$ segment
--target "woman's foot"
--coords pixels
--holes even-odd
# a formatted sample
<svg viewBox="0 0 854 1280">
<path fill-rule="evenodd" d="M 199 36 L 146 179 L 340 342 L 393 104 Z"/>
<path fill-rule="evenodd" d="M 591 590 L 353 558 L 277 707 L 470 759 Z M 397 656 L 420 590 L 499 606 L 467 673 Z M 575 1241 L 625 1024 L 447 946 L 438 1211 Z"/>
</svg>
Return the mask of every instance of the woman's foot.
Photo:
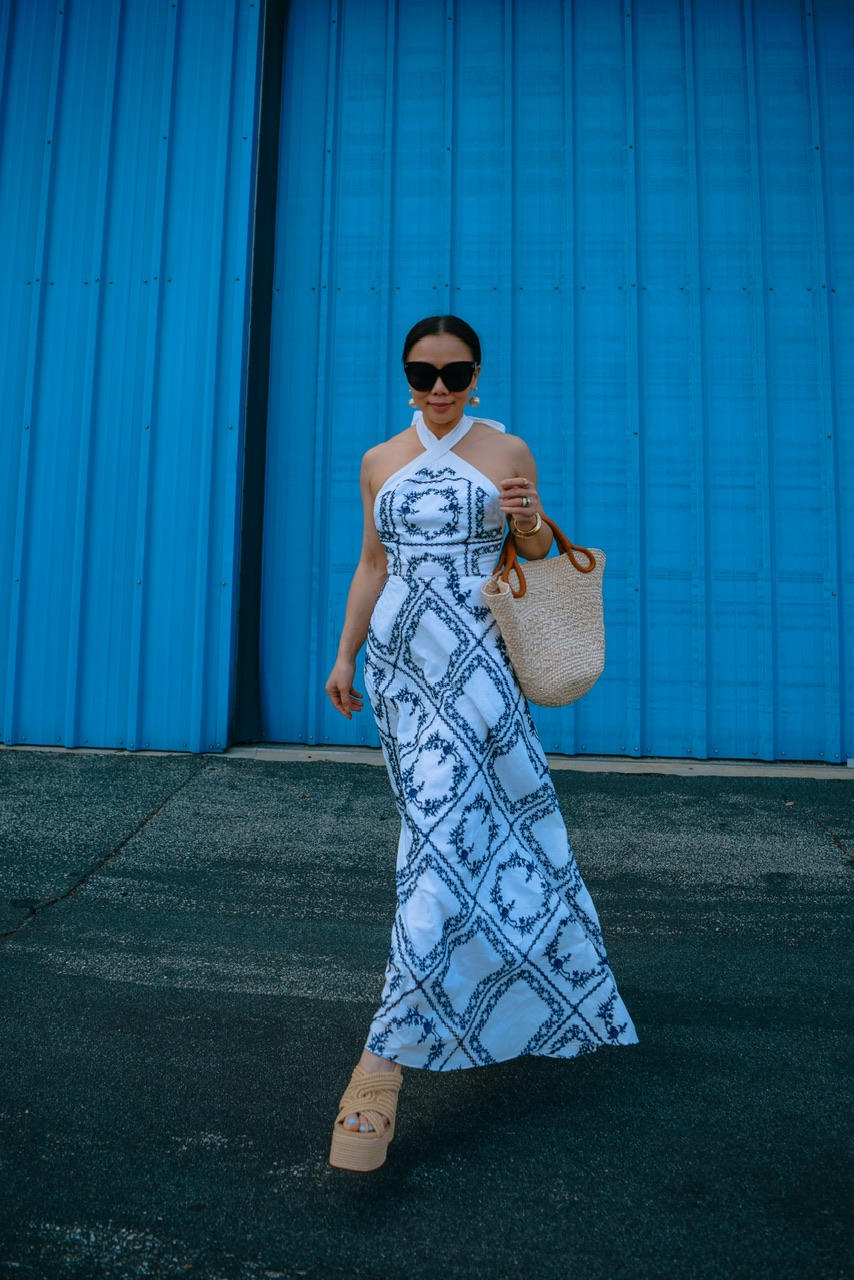
<svg viewBox="0 0 854 1280">
<path fill-rule="evenodd" d="M 385 1072 L 392 1070 L 401 1070 L 395 1064 L 364 1049 L 358 1064 L 366 1073 Z M 342 1122 L 342 1127 L 349 1132 L 374 1132 L 374 1126 L 369 1120 L 360 1113 L 353 1113 Z M 386 1128 L 389 1123 L 389 1116 L 382 1115 L 382 1119 Z"/>
<path fill-rule="evenodd" d="M 333 1130 L 329 1160 L 333 1167 L 363 1172 L 376 1170 L 385 1162 L 388 1146 L 394 1135 L 398 1095 L 402 1081 L 402 1070 L 398 1065 L 366 1052 L 354 1070 L 340 1103 Z"/>
</svg>

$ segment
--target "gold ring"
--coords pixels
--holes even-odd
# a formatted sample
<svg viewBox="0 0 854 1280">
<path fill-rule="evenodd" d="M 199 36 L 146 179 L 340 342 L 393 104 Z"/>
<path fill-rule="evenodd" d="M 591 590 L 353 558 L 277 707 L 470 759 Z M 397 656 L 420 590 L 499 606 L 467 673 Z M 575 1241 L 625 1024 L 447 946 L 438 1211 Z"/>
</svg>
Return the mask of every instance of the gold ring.
<svg viewBox="0 0 854 1280">
<path fill-rule="evenodd" d="M 531 505 L 531 501 L 528 497 L 524 497 L 520 499 L 521 505 L 523 509 L 528 507 Z"/>
<path fill-rule="evenodd" d="M 522 478 L 521 483 L 521 487 L 526 488 L 530 487 L 530 481 L 526 478 Z"/>
</svg>

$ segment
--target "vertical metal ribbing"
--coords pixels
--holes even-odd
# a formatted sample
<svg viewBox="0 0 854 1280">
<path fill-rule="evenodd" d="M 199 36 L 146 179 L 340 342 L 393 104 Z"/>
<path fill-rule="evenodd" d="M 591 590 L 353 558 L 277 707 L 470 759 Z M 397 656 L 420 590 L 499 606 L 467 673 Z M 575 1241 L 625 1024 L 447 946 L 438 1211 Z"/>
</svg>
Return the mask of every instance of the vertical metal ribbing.
<svg viewBox="0 0 854 1280">
<path fill-rule="evenodd" d="M 382 276 L 379 282 L 380 295 L 379 328 L 386 367 L 387 404 L 394 403 L 395 391 L 400 391 L 400 376 L 396 360 L 397 335 L 392 332 L 392 293 L 395 287 L 393 277 L 396 231 L 394 174 L 396 164 L 397 120 L 396 99 L 397 85 L 395 71 L 397 64 L 398 12 L 397 0 L 389 0 L 386 33 L 386 69 L 384 111 L 384 144 L 382 229 L 383 241 Z M 378 432 L 385 426 L 378 421 Z M 361 740 L 366 740 L 366 734 L 360 733 Z"/>
<path fill-rule="evenodd" d="M 12 6 L 5 3 L 0 9 L 0 120 L 6 119 L 6 90 L 8 82 L 9 68 L 9 61 L 11 56 Z"/>
<path fill-rule="evenodd" d="M 440 277 L 436 282 L 436 290 L 440 303 L 437 307 L 437 312 L 446 313 L 450 311 L 450 291 L 454 283 L 452 273 L 454 266 L 453 242 L 454 220 L 454 209 L 457 187 L 454 178 L 457 161 L 455 148 L 456 132 L 456 101 L 457 97 L 455 48 L 457 23 L 455 19 L 454 0 L 446 0 L 444 54 L 443 152 L 445 160 L 445 185 L 446 196 L 442 203 L 442 240 L 443 254 L 440 258 Z"/>
<path fill-rule="evenodd" d="M 261 77 L 264 61 L 263 34 L 267 14 L 262 5 L 254 5 L 236 20 L 247 24 L 244 44 L 243 95 L 240 107 L 240 135 L 245 141 L 236 165 L 237 177 L 229 188 L 245 198 L 235 201 L 234 256 L 224 272 L 226 284 L 233 275 L 243 303 L 231 309 L 231 332 L 226 347 L 232 355 L 228 362 L 228 383 L 225 399 L 227 420 L 217 422 L 217 430 L 225 433 L 225 486 L 222 517 L 220 580 L 228 585 L 219 590 L 219 634 L 222 639 L 215 681 L 217 696 L 213 720 L 214 739 L 225 747 L 231 741 L 234 713 L 234 691 L 236 686 L 237 628 L 241 527 L 247 385 L 248 331 L 250 322 L 258 160 Z"/>
<path fill-rule="evenodd" d="M 774 642 L 777 623 L 777 604 L 772 542 L 773 499 L 771 453 L 767 396 L 767 329 L 765 264 L 764 260 L 758 114 L 756 92 L 753 0 L 742 0 L 745 80 L 751 157 L 749 172 L 751 191 L 755 313 L 753 366 L 756 372 L 755 393 L 757 416 L 757 440 L 760 469 L 757 486 L 761 508 L 758 536 L 761 541 L 761 562 L 764 574 L 756 589 L 762 593 L 758 603 L 762 618 L 760 632 L 763 642 L 763 664 L 765 676 L 759 694 L 759 713 L 755 743 L 750 755 L 773 760 L 775 753 L 775 711 L 778 680 Z"/>
<path fill-rule="evenodd" d="M 628 454 L 629 458 L 627 504 L 630 515 L 626 527 L 635 529 L 635 539 L 629 543 L 626 556 L 628 604 L 627 664 L 629 679 L 624 749 L 627 754 L 640 754 L 641 740 L 646 731 L 644 722 L 646 690 L 643 683 L 648 622 L 645 594 L 644 552 L 645 548 L 645 523 L 641 499 L 643 480 L 643 426 L 640 411 L 638 280 L 637 167 L 636 159 L 633 15 L 627 0 L 624 15 L 624 57 L 625 73 L 627 194 L 626 205 L 626 249 L 628 278 L 620 281 L 628 323 L 626 363 Z"/>
<path fill-rule="evenodd" d="M 324 521 L 316 517 L 324 508 L 324 496 L 328 491 L 330 445 L 328 390 L 333 374 L 334 331 L 337 265 L 334 247 L 336 224 L 336 199 L 341 163 L 338 145 L 341 88 L 339 70 L 343 37 L 343 5 L 331 0 L 329 20 L 328 69 L 325 134 L 320 268 L 321 272 L 320 304 L 318 309 L 317 432 L 314 442 L 312 510 L 310 517 L 317 531 L 315 554 L 319 565 L 329 565 L 329 523 L 335 516 L 330 512 Z M 321 671 L 322 640 L 326 623 L 325 605 L 328 595 L 328 578 L 317 572 L 310 575 L 308 622 L 307 742 L 313 743 L 322 738 L 322 685 L 327 673 Z"/>
<path fill-rule="evenodd" d="M 28 533 L 32 433 L 38 429 L 36 400 L 41 356 L 40 345 L 46 293 L 49 283 L 46 278 L 48 247 L 48 215 L 52 200 L 53 168 L 53 150 L 56 131 L 60 81 L 63 71 L 64 33 L 64 12 L 58 9 L 55 22 L 44 147 L 33 271 L 35 294 L 31 311 L 27 347 L 27 365 L 24 381 L 24 407 L 17 491 L 18 495 L 13 550 L 9 621 L 9 643 L 5 695 L 3 736 L 6 742 L 26 741 L 26 734 L 20 735 L 18 723 L 18 696 L 17 685 L 20 656 L 22 612 L 22 592 L 27 588 L 25 556 Z"/>
<path fill-rule="evenodd" d="M 518 349 L 517 341 L 520 327 L 519 283 L 516 278 L 516 240 L 519 224 L 516 214 L 516 198 L 513 145 L 514 77 L 514 0 L 504 0 L 503 11 L 504 26 L 502 43 L 504 98 L 503 136 L 504 162 L 504 207 L 503 211 L 504 279 L 499 282 L 499 297 L 504 292 L 507 321 L 506 330 L 510 335 L 509 354 L 512 362 L 512 352 Z M 521 406 L 520 380 L 516 377 L 511 363 L 510 392 L 510 431 L 519 430 L 517 423 L 521 422 Z"/>
<path fill-rule="evenodd" d="M 103 311 L 103 283 L 106 269 L 107 213 L 108 195 L 111 177 L 113 128 L 116 115 L 122 0 L 111 0 L 104 100 L 98 149 L 99 164 L 93 225 L 95 244 L 89 271 L 88 323 L 85 347 L 84 376 L 80 412 L 80 434 L 76 491 L 76 522 L 71 544 L 71 584 L 63 739 L 65 746 L 78 746 L 78 726 L 80 689 L 79 666 L 84 640 L 82 634 L 86 568 L 89 562 L 88 536 L 89 495 L 93 454 L 92 442 L 96 417 L 95 385 L 100 363 Z"/>
<path fill-rule="evenodd" d="M 166 35 L 162 66 L 162 82 L 157 136 L 160 142 L 153 206 L 153 241 L 147 277 L 157 284 L 149 299 L 145 344 L 145 362 L 142 398 L 142 420 L 136 425 L 141 434 L 138 468 L 137 499 L 132 588 L 133 594 L 127 699 L 126 746 L 133 750 L 139 745 L 144 703 L 142 638 L 148 549 L 149 497 L 152 463 L 152 435 L 159 427 L 155 417 L 155 400 L 158 366 L 160 324 L 167 213 L 167 181 L 171 149 L 172 120 L 175 91 L 174 81 L 178 35 L 178 8 L 170 6 L 166 11 Z M 192 750 L 200 750 L 201 744 L 196 740 L 184 744 Z"/>
<path fill-rule="evenodd" d="M 683 59 L 685 70 L 686 160 L 688 183 L 688 235 L 690 256 L 691 288 L 687 295 L 691 309 L 691 367 L 690 371 L 691 423 L 693 449 L 692 554 L 692 689 L 691 754 L 696 758 L 706 758 L 709 754 L 708 719 L 710 698 L 713 693 L 708 684 L 710 669 L 709 584 L 706 551 L 709 537 L 705 485 L 709 473 L 705 424 L 705 374 L 703 357 L 702 264 L 700 244 L 696 104 L 694 65 L 695 54 L 692 0 L 682 0 Z"/>
<path fill-rule="evenodd" d="M 214 166 L 212 184 L 213 199 L 208 225 L 209 244 L 216 259 L 211 262 L 212 276 L 220 280 L 218 305 L 209 307 L 204 345 L 205 357 L 204 389 L 201 409 L 197 467 L 199 479 L 195 559 L 195 582 L 190 696 L 188 714 L 196 750 L 217 750 L 228 744 L 207 733 L 212 723 L 205 704 L 208 681 L 207 635 L 212 593 L 216 590 L 222 595 L 230 584 L 231 570 L 225 582 L 221 577 L 214 585 L 212 577 L 213 535 L 217 532 L 224 538 L 224 528 L 216 529 L 213 502 L 216 474 L 215 470 L 216 436 L 229 425 L 217 417 L 219 369 L 221 365 L 222 321 L 226 290 L 234 290 L 234 276 L 225 271 L 224 245 L 230 145 L 229 133 L 234 89 L 233 62 L 235 49 L 239 47 L 239 0 L 231 0 L 230 21 L 222 35 L 218 84 L 228 86 L 228 91 L 218 96 L 218 116 L 215 129 Z M 221 643 L 228 634 L 220 632 Z"/>
<path fill-rule="evenodd" d="M 824 587 L 827 598 L 826 612 L 828 623 L 824 636 L 825 701 L 824 758 L 828 761 L 839 761 L 842 750 L 842 727 L 845 722 L 845 699 L 848 695 L 839 674 L 846 670 L 844 659 L 844 576 L 838 571 L 842 562 L 837 444 L 828 294 L 830 288 L 826 230 L 825 188 L 815 36 L 811 4 L 807 4 L 804 18 L 809 85 L 815 209 L 815 231 L 819 279 L 812 284 L 818 310 L 821 378 L 820 399 L 820 427 L 824 449 L 824 508 L 826 512 L 826 545 L 827 569 Z"/>
<path fill-rule="evenodd" d="M 571 377 L 571 392 L 566 398 L 571 407 L 572 443 L 572 459 L 571 506 L 567 514 L 570 530 L 575 528 L 579 502 L 580 448 L 578 381 L 578 358 L 576 336 L 576 282 L 577 224 L 575 204 L 575 65 L 574 5 L 565 3 L 562 7 L 561 35 L 563 76 L 562 90 L 563 108 L 563 195 L 564 253 L 565 273 L 559 283 L 563 293 L 563 345 L 567 355 L 564 367 L 564 382 Z M 562 751 L 574 755 L 578 750 L 579 715 L 584 715 L 584 708 L 576 704 L 571 715 L 566 718 Z"/>
</svg>

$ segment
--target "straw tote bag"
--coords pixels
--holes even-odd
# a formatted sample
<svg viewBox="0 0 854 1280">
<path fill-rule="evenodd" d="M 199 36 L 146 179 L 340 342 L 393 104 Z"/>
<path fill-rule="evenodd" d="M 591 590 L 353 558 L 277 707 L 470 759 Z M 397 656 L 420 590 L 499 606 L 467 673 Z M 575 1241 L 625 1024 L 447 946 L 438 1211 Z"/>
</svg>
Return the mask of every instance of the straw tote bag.
<svg viewBox="0 0 854 1280">
<path fill-rule="evenodd" d="M 605 556 L 601 550 L 583 548 L 570 542 L 555 523 L 543 516 L 543 523 L 551 526 L 560 554 L 556 557 L 526 562 L 524 572 L 520 566 L 514 540 L 508 531 L 494 574 L 481 588 L 481 594 L 496 620 L 522 692 L 529 701 L 544 706 L 568 706 L 589 691 L 604 669 L 605 647 L 602 590 Z M 517 579 L 518 587 L 510 585 L 511 572 Z M 579 563 L 576 552 L 586 558 L 586 563 Z"/>
</svg>

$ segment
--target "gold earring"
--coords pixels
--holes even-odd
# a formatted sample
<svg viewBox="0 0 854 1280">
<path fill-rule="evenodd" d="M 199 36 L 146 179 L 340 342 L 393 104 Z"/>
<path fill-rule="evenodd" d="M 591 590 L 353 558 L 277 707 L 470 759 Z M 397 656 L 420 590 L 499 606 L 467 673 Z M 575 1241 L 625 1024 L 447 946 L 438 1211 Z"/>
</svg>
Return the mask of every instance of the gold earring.
<svg viewBox="0 0 854 1280">
<path fill-rule="evenodd" d="M 469 399 L 469 404 L 473 406 L 478 406 L 481 402 L 480 397 L 475 394 L 472 394 Z M 476 391 L 476 387 L 474 390 Z"/>
<path fill-rule="evenodd" d="M 408 402 L 409 407 L 415 407 L 416 403 L 414 399 L 410 395 Z"/>
</svg>

